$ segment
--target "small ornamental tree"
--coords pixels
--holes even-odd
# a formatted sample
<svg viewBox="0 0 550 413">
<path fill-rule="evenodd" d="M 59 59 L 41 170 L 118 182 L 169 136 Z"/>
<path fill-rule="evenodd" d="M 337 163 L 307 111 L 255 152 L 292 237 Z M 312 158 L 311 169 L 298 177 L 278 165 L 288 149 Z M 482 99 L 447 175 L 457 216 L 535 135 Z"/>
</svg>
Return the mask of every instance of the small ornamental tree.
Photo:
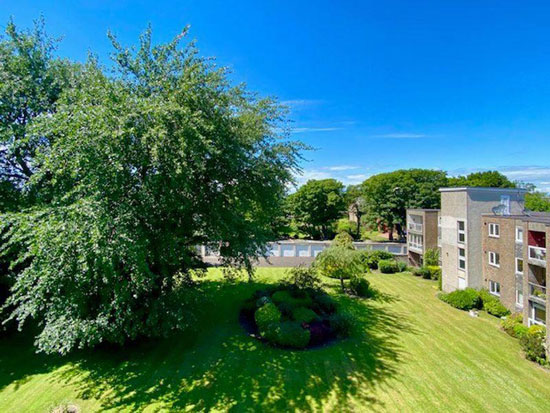
<svg viewBox="0 0 550 413">
<path fill-rule="evenodd" d="M 359 252 L 355 250 L 340 246 L 331 246 L 320 253 L 315 260 L 314 264 L 321 274 L 332 278 L 336 278 L 340 280 L 342 292 L 346 291 L 345 290 L 344 280 L 352 277 L 361 275 L 364 271 L 364 267 L 361 262 Z"/>
</svg>

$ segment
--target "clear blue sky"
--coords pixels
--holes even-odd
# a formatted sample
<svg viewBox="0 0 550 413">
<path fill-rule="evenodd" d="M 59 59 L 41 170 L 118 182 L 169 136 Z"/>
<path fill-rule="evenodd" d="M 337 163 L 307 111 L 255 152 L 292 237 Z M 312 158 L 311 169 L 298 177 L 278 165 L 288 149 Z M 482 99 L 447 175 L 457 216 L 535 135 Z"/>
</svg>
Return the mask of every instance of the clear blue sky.
<svg viewBox="0 0 550 413">
<path fill-rule="evenodd" d="M 275 96 L 291 105 L 296 137 L 318 149 L 307 154 L 303 179 L 334 176 L 348 183 L 356 183 L 376 172 L 415 167 L 444 169 L 454 174 L 491 168 L 501 170 L 511 178 L 534 182 L 542 189 L 550 190 L 550 2 L 546 1 L 314 1 L 93 1 L 0 1 L 0 20 L 3 26 L 11 15 L 20 27 L 28 26 L 41 12 L 46 17 L 48 31 L 64 37 L 59 54 L 84 61 L 88 50 L 93 50 L 106 62 L 111 49 L 105 32 L 111 28 L 124 44 L 134 43 L 142 30 L 151 22 L 156 41 L 168 41 L 187 24 L 191 25 L 190 37 L 197 39 L 202 54 L 217 57 L 220 64 L 230 66 L 236 81 L 245 81 L 253 91 Z"/>
</svg>

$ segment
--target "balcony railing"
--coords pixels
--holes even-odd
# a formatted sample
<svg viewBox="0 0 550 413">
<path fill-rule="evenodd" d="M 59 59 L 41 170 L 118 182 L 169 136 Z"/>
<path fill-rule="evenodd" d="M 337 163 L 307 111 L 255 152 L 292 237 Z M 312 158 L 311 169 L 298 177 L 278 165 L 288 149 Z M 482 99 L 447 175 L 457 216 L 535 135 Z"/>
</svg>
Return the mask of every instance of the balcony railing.
<svg viewBox="0 0 550 413">
<path fill-rule="evenodd" d="M 408 245 L 410 249 L 418 250 L 419 251 L 423 251 L 423 245 L 418 243 L 413 242 L 409 242 Z"/>
<path fill-rule="evenodd" d="M 529 282 L 529 292 L 530 298 L 537 300 L 541 302 L 546 303 L 546 287 L 533 283 Z"/>
<path fill-rule="evenodd" d="M 416 223 L 412 222 L 409 222 L 408 227 L 409 230 L 413 231 L 422 232 L 423 228 L 423 224 Z"/>
<path fill-rule="evenodd" d="M 546 262 L 546 248 L 539 247 L 533 246 L 529 246 L 529 259 L 544 262 Z"/>
</svg>

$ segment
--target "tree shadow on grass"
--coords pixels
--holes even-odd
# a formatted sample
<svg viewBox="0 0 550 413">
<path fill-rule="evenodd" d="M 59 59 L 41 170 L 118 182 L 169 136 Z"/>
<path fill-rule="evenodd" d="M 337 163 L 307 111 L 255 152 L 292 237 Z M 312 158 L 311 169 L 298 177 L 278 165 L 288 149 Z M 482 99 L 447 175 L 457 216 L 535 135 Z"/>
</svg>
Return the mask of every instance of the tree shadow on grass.
<svg viewBox="0 0 550 413">
<path fill-rule="evenodd" d="M 353 410 L 349 403 L 352 398 L 362 406 L 383 407 L 380 401 L 372 396 L 373 390 L 379 383 L 394 375 L 405 352 L 399 343 L 399 334 L 414 331 L 403 315 L 395 313 L 387 304 L 389 297 L 384 295 L 372 300 L 357 300 L 342 295 L 337 297 L 343 309 L 357 317 L 357 328 L 352 337 L 315 349 L 296 351 L 273 348 L 247 335 L 238 323 L 239 306 L 252 291 L 263 286 L 257 283 L 238 283 L 231 285 L 209 281 L 205 286 L 210 297 L 214 297 L 199 323 L 200 329 L 176 336 L 168 340 L 149 341 L 124 350 L 102 349 L 80 355 L 70 368 L 64 370 L 54 378 L 79 389 L 79 398 L 99 398 L 102 409 L 117 409 L 140 410 L 155 402 L 171 411 L 186 410 L 200 411 L 223 410 L 248 411 L 312 411 L 327 406 L 339 411 Z"/>
</svg>

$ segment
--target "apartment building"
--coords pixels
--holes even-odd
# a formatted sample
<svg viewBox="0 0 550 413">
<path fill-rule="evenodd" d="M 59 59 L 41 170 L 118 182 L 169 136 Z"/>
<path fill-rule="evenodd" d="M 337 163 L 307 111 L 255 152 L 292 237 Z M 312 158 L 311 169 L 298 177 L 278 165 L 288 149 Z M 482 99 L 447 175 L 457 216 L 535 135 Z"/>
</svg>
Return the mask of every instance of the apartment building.
<svg viewBox="0 0 550 413">
<path fill-rule="evenodd" d="M 499 297 L 501 301 L 510 311 L 523 313 L 524 324 L 531 325 L 535 324 L 550 325 L 550 313 L 546 311 L 550 303 L 546 290 L 549 282 L 550 257 L 547 253 L 547 241 L 550 237 L 550 213 L 537 213 L 527 212 L 521 215 L 501 216 L 493 214 L 487 214 L 482 217 L 483 275 L 484 286 L 493 294 Z M 547 339 L 550 341 L 550 330 Z"/>
<path fill-rule="evenodd" d="M 483 255 L 482 246 L 482 214 L 491 213 L 505 216 L 514 215 L 524 215 L 524 199 L 526 191 L 522 189 L 463 187 L 461 188 L 441 188 L 441 207 L 439 223 L 441 264 L 442 268 L 442 285 L 443 291 L 447 292 L 468 287 L 479 288 L 484 287 L 482 259 Z"/>
<path fill-rule="evenodd" d="M 438 248 L 438 229 L 439 209 L 408 209 L 406 216 L 408 259 L 409 264 L 415 266 L 421 266 L 424 262 L 424 253 L 429 249 Z"/>
</svg>

